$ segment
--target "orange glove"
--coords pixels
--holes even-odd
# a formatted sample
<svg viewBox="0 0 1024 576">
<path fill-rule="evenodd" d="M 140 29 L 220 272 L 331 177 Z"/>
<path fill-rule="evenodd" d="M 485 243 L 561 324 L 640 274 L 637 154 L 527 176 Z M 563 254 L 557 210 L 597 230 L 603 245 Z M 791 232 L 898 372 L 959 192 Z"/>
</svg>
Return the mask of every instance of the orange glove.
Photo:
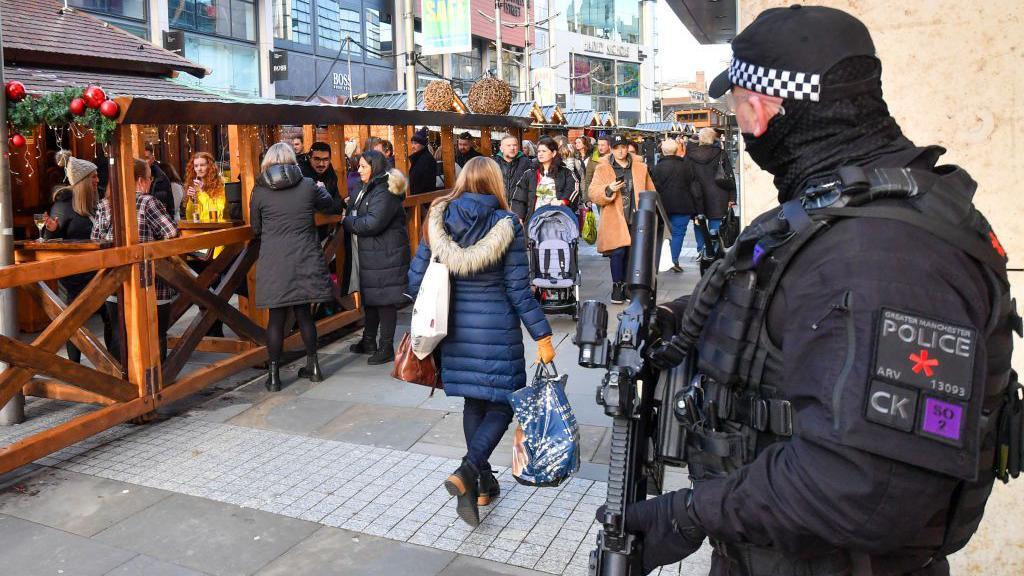
<svg viewBox="0 0 1024 576">
<path fill-rule="evenodd" d="M 537 354 L 538 362 L 548 364 L 555 358 L 555 351 L 552 342 L 552 337 L 548 335 L 537 341 Z"/>
</svg>

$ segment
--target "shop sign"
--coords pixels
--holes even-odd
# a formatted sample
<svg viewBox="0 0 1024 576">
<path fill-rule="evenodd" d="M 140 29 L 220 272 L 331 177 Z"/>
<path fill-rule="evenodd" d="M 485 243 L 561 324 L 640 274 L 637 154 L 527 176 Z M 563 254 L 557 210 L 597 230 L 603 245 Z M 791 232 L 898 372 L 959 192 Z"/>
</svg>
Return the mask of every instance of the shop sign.
<svg viewBox="0 0 1024 576">
<path fill-rule="evenodd" d="M 471 0 L 421 0 L 422 42 L 421 52 L 425 55 L 432 55 L 468 52 L 472 50 L 471 20 Z"/>
<path fill-rule="evenodd" d="M 631 59 L 631 48 L 629 45 L 613 43 L 595 39 L 588 39 L 583 41 L 583 51 L 588 53 L 599 54 Z"/>
<path fill-rule="evenodd" d="M 351 90 L 351 77 L 347 74 L 332 72 L 333 87 L 336 91 L 347 92 Z"/>
</svg>

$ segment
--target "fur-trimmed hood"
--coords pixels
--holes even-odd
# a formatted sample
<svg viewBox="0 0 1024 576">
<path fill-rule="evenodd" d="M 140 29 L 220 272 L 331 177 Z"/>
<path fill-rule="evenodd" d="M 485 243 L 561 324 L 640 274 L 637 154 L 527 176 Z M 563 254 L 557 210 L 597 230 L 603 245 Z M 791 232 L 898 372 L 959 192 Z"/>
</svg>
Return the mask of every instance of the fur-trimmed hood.
<svg viewBox="0 0 1024 576">
<path fill-rule="evenodd" d="M 516 232 L 511 213 L 498 218 L 486 233 L 480 234 L 481 225 L 490 224 L 497 206 L 497 199 L 492 196 L 472 194 L 475 198 L 467 198 L 468 194 L 454 201 L 438 201 L 430 208 L 428 218 L 428 231 L 429 243 L 433 256 L 448 267 L 450 273 L 457 277 L 465 277 L 492 268 L 501 262 L 515 238 Z M 460 220 L 463 237 L 454 238 L 445 227 L 446 210 L 452 203 L 459 203 L 459 214 L 449 214 L 449 219 Z M 479 237 L 474 242 L 466 242 L 475 236 Z M 485 201 L 494 198 L 493 206 Z"/>
</svg>

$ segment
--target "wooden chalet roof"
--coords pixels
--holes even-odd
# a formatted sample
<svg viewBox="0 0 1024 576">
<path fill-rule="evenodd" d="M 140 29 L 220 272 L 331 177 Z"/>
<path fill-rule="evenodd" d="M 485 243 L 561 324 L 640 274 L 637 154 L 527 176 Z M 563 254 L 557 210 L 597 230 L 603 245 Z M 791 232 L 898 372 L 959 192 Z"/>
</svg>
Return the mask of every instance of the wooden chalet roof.
<svg viewBox="0 0 1024 576">
<path fill-rule="evenodd" d="M 3 47 L 5 64 L 20 66 L 32 66 L 160 76 L 172 76 L 179 72 L 185 72 L 201 78 L 209 72 L 201 66 L 114 26 L 80 10 L 63 8 L 63 3 L 56 0 L 0 0 L 3 28 Z"/>
<path fill-rule="evenodd" d="M 61 91 L 65 88 L 98 85 L 104 89 L 109 97 L 126 96 L 145 97 L 159 99 L 185 99 L 199 101 L 225 101 L 225 95 L 208 91 L 188 85 L 178 80 L 164 77 L 144 76 L 106 73 L 97 71 L 73 70 L 13 66 L 4 68 L 5 80 L 18 80 L 23 83 L 30 94 L 43 94 Z"/>
<path fill-rule="evenodd" d="M 402 110 L 406 109 L 406 100 L 407 96 L 405 91 L 392 91 L 380 93 L 354 95 L 349 105 L 358 107 L 375 108 L 381 108 L 393 110 Z M 469 111 L 468 107 L 465 103 L 465 95 L 456 90 L 456 102 L 454 102 L 457 111 L 465 113 Z M 417 110 L 425 110 L 424 99 L 425 88 L 417 90 Z"/>
<path fill-rule="evenodd" d="M 566 121 L 566 126 L 573 128 L 583 128 L 593 126 L 599 122 L 593 110 L 569 110 L 564 113 Z"/>
</svg>

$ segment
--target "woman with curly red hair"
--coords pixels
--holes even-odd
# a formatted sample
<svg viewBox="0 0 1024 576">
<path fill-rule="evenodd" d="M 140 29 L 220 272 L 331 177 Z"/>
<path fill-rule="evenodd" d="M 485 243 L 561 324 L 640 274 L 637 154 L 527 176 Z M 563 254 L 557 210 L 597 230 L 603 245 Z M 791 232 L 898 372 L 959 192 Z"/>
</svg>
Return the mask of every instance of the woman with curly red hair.
<svg viewBox="0 0 1024 576">
<path fill-rule="evenodd" d="M 206 152 L 195 152 L 189 160 L 186 169 L 186 178 L 184 184 L 186 192 L 183 202 L 187 206 L 190 201 L 195 205 L 199 222 L 219 221 L 223 218 L 226 200 L 224 183 L 213 156 Z M 189 221 L 195 220 L 195 215 L 187 213 L 183 205 L 183 218 Z"/>
</svg>

